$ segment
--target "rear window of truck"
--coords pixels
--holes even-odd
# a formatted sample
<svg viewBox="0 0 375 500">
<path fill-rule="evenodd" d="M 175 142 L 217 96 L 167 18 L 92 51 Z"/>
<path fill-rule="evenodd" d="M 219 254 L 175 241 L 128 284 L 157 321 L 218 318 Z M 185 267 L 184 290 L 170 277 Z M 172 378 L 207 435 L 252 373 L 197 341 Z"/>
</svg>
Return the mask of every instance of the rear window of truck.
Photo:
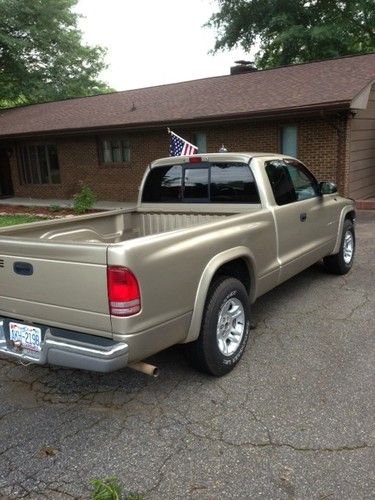
<svg viewBox="0 0 375 500">
<path fill-rule="evenodd" d="M 260 200 L 255 180 L 248 164 L 231 162 L 227 163 L 205 163 L 171 165 L 152 168 L 147 177 L 143 189 L 142 202 L 149 203 L 246 203 L 259 204 Z"/>
</svg>

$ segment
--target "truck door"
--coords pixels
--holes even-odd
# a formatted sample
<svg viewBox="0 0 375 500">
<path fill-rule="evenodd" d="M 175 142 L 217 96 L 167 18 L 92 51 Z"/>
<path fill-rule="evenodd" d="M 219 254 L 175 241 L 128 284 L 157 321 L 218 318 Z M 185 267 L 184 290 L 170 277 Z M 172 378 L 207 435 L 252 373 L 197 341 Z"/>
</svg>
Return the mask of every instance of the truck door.
<svg viewBox="0 0 375 500">
<path fill-rule="evenodd" d="M 320 195 L 318 183 L 313 175 L 300 163 L 295 160 L 284 159 L 286 160 L 273 160 L 266 163 L 266 171 L 271 185 L 275 200 L 274 211 L 279 243 L 278 256 L 281 267 L 279 281 L 283 281 L 313 264 L 330 252 L 336 233 L 333 227 L 334 221 L 338 219 L 335 208 L 331 201 Z"/>
</svg>

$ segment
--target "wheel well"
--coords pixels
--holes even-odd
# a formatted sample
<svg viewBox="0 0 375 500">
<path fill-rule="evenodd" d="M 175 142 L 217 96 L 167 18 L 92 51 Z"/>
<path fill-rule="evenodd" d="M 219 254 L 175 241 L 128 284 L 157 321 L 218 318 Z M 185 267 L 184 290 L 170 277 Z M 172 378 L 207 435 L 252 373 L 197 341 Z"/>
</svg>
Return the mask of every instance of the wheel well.
<svg viewBox="0 0 375 500">
<path fill-rule="evenodd" d="M 349 212 L 345 215 L 345 220 L 351 220 L 354 224 L 356 217 L 356 215 L 354 210 Z"/>
<path fill-rule="evenodd" d="M 222 265 L 216 272 L 212 280 L 219 276 L 230 276 L 235 278 L 242 282 L 246 289 L 249 294 L 250 292 L 250 286 L 251 284 L 249 267 L 245 260 L 241 258 L 239 258 L 228 262 Z"/>
</svg>

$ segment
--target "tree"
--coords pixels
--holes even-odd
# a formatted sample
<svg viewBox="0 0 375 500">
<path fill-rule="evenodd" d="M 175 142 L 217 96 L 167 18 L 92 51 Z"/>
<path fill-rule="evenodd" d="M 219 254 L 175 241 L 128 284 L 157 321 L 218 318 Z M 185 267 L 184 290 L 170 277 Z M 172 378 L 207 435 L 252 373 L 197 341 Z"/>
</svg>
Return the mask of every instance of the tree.
<svg viewBox="0 0 375 500">
<path fill-rule="evenodd" d="M 212 15 L 207 25 L 217 31 L 216 41 L 214 51 L 241 46 L 247 51 L 254 47 L 260 47 L 254 59 L 258 68 L 265 68 L 314 60 L 375 51 L 375 15 L 374 0 L 218 0 L 220 10 Z"/>
<path fill-rule="evenodd" d="M 105 50 L 97 46 L 91 47 L 82 43 L 82 33 L 77 27 L 79 15 L 72 11 L 78 0 L 0 0 L 0 108 L 15 105 L 61 99 L 70 97 L 91 95 L 110 90 L 106 84 L 97 79 L 100 71 L 106 67 L 104 60 Z"/>
</svg>

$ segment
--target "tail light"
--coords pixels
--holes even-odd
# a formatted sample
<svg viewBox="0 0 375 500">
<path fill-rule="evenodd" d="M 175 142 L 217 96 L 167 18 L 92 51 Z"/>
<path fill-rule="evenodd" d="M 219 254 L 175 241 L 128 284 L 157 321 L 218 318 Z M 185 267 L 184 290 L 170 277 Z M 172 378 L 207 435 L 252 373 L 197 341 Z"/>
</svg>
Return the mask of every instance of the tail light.
<svg viewBox="0 0 375 500">
<path fill-rule="evenodd" d="M 199 156 L 190 156 L 189 159 L 189 163 L 200 163 L 202 162 L 202 158 Z"/>
<path fill-rule="evenodd" d="M 107 285 L 109 306 L 110 314 L 116 316 L 124 317 L 133 315 L 137 313 L 141 310 L 141 304 L 139 286 L 134 274 L 128 268 L 117 266 L 109 266 L 107 269 Z"/>
</svg>

